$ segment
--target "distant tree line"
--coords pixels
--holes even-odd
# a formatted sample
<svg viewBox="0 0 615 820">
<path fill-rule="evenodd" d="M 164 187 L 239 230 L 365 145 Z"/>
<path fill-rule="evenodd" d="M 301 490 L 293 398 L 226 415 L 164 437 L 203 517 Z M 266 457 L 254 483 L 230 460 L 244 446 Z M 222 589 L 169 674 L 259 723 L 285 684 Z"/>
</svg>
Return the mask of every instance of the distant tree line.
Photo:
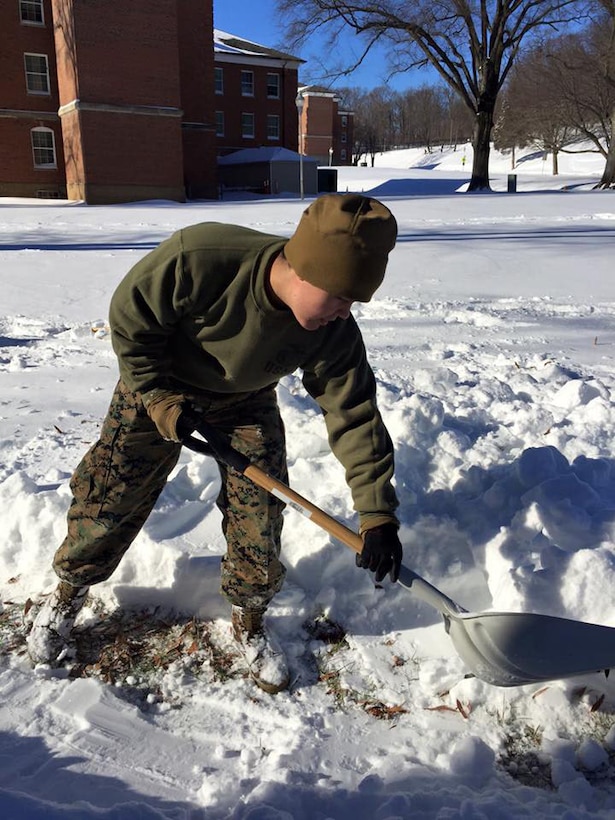
<svg viewBox="0 0 615 820">
<path fill-rule="evenodd" d="M 290 42 L 299 45 L 316 37 L 336 55 L 336 39 L 344 30 L 355 33 L 362 50 L 353 65 L 337 65 L 337 76 L 350 75 L 376 43 L 387 46 L 392 71 L 401 72 L 430 65 L 446 90 L 467 110 L 466 118 L 460 118 L 459 135 L 470 125 L 473 156 L 469 191 L 489 189 L 489 154 L 492 141 L 511 148 L 538 136 L 561 152 L 575 136 L 586 136 L 605 157 L 605 170 L 599 186 L 615 188 L 615 0 L 482 0 L 477 4 L 464 0 L 377 0 L 276 0 Z M 383 88 L 357 96 L 357 124 L 369 155 L 394 143 L 411 143 L 414 126 L 404 124 L 405 107 L 395 95 L 389 97 Z M 426 118 L 432 117 L 431 99 L 446 100 L 444 90 L 425 88 L 406 94 L 410 109 L 420 93 L 430 102 Z M 436 126 L 431 120 L 425 126 L 432 141 Z M 437 116 L 441 134 L 445 132 L 444 118 Z M 374 134 L 374 115 L 382 132 Z"/>
<path fill-rule="evenodd" d="M 427 152 L 441 149 L 445 145 L 457 146 L 468 141 L 472 134 L 472 120 L 465 107 L 450 91 L 439 86 L 426 85 L 402 92 L 393 91 L 383 86 L 368 91 L 350 88 L 336 89 L 342 100 L 343 106 L 354 112 L 353 164 L 358 164 L 364 161 L 373 166 L 377 153 L 403 148 L 424 146 Z"/>
<path fill-rule="evenodd" d="M 353 88 L 338 89 L 343 106 L 354 112 L 354 126 L 353 163 L 357 165 L 364 161 L 373 166 L 377 154 L 399 148 L 425 147 L 428 152 L 439 149 L 444 145 L 456 146 L 467 141 L 472 137 L 472 120 L 462 103 L 447 89 L 440 86 L 425 85 L 406 91 L 393 91 L 385 86 L 380 86 L 369 91 Z"/>
</svg>

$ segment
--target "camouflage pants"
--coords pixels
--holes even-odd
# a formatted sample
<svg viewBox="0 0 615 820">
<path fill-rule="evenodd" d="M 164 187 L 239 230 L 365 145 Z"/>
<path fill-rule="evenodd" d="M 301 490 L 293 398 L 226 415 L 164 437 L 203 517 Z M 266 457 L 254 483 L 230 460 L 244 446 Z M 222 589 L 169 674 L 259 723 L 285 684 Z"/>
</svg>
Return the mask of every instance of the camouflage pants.
<svg viewBox="0 0 615 820">
<path fill-rule="evenodd" d="M 146 412 L 139 394 L 131 393 L 121 381 L 117 386 L 98 441 L 86 454 L 71 478 L 73 498 L 68 514 L 68 535 L 54 556 L 54 569 L 59 577 L 79 586 L 95 584 L 109 578 L 144 524 L 180 455 L 181 445 L 162 439 Z M 283 503 L 231 468 L 219 463 L 222 484 L 217 503 L 223 515 L 223 529 L 228 551 L 222 560 L 221 590 L 233 604 L 254 608 L 265 607 L 283 584 L 285 569 L 279 558 Z M 228 436 L 233 446 L 264 470 L 283 481 L 287 481 L 285 437 L 274 388 L 255 393 L 224 396 L 193 392 L 190 397 L 203 408 L 206 420 Z"/>
</svg>

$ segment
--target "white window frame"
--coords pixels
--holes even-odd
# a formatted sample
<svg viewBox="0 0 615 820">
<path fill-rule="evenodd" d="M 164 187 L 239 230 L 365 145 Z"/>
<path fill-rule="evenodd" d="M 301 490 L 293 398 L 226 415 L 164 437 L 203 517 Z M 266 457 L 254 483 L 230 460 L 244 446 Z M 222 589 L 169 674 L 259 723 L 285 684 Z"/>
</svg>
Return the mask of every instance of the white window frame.
<svg viewBox="0 0 615 820">
<path fill-rule="evenodd" d="M 254 97 L 254 72 L 250 70 L 245 70 L 241 69 L 241 95 L 245 97 Z"/>
<path fill-rule="evenodd" d="M 224 71 L 222 67 L 216 66 L 215 69 L 215 82 L 214 80 L 215 94 L 218 95 L 224 95 Z"/>
<path fill-rule="evenodd" d="M 25 52 L 24 55 L 24 67 L 27 93 L 39 96 L 50 96 L 50 86 L 49 63 L 48 58 L 46 54 Z M 28 68 L 28 57 L 43 58 L 45 65 L 45 74 Z M 41 78 L 45 77 L 46 90 L 31 87 L 30 82 L 30 78 Z"/>
<path fill-rule="evenodd" d="M 267 122 L 267 140 L 278 141 L 280 140 L 280 119 L 279 115 L 275 114 L 268 114 L 266 122 Z"/>
<path fill-rule="evenodd" d="M 267 72 L 267 97 L 270 99 L 280 99 L 280 89 L 281 87 L 280 74 L 276 72 Z"/>
<path fill-rule="evenodd" d="M 43 0 L 19 0 L 19 5 L 20 21 L 23 25 L 36 26 L 45 26 L 44 9 L 44 5 Z"/>
<path fill-rule="evenodd" d="M 30 134 L 34 168 L 41 169 L 57 169 L 57 160 L 55 144 L 55 135 L 52 129 L 44 126 L 38 126 L 31 129 Z M 51 137 L 51 145 L 35 145 L 35 136 L 43 134 Z M 37 161 L 37 152 L 51 152 L 52 159 L 48 162 Z"/>
<path fill-rule="evenodd" d="M 242 138 L 249 139 L 254 139 L 255 135 L 255 117 L 254 113 L 248 112 L 242 112 L 241 117 L 241 132 Z M 251 125 L 251 128 L 247 128 L 248 125 Z"/>
<path fill-rule="evenodd" d="M 217 110 L 215 113 L 216 137 L 223 137 L 225 134 L 225 120 L 224 111 Z"/>
</svg>

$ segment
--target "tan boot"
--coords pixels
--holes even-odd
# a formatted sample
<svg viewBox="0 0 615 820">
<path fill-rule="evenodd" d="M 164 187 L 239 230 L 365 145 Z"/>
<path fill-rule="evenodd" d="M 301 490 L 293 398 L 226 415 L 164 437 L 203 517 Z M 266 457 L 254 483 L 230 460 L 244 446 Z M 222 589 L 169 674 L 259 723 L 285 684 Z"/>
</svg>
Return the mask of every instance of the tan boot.
<svg viewBox="0 0 615 820">
<path fill-rule="evenodd" d="M 59 666 L 70 657 L 70 640 L 76 617 L 84 605 L 90 587 L 75 587 L 65 581 L 61 581 L 42 606 L 33 622 L 32 628 L 26 640 L 29 654 L 33 664 L 48 664 L 52 666 Z"/>
<path fill-rule="evenodd" d="M 264 621 L 264 610 L 251 610 L 233 605 L 231 619 L 233 636 L 237 642 L 248 665 L 252 678 L 258 687 L 271 694 L 277 693 L 287 688 L 290 680 L 288 668 L 284 652 L 275 639 L 265 630 Z"/>
</svg>

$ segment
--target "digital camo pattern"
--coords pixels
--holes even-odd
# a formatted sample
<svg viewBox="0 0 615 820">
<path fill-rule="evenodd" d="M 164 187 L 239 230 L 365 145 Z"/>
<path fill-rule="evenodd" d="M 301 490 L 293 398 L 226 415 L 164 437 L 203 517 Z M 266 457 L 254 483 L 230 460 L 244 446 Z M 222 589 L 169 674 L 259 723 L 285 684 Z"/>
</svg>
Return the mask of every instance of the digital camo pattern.
<svg viewBox="0 0 615 820">
<path fill-rule="evenodd" d="M 54 568 L 59 577 L 76 586 L 93 585 L 109 578 L 147 519 L 180 455 L 181 445 L 163 439 L 148 416 L 139 394 L 130 392 L 120 381 L 114 393 L 99 439 L 87 453 L 70 479 L 73 499 L 68 515 L 68 534 L 54 557 Z M 219 463 L 222 481 L 218 504 L 223 516 L 223 529 L 227 543 L 227 552 L 222 561 L 221 590 L 233 604 L 250 608 L 265 607 L 283 583 L 285 572 L 280 556 L 283 503 L 231 468 Z M 189 399 L 203 409 L 205 419 L 229 437 L 232 445 L 262 469 L 283 481 L 287 482 L 285 435 L 274 388 L 268 388 L 257 393 L 225 396 L 201 393 L 188 395 Z"/>
</svg>

